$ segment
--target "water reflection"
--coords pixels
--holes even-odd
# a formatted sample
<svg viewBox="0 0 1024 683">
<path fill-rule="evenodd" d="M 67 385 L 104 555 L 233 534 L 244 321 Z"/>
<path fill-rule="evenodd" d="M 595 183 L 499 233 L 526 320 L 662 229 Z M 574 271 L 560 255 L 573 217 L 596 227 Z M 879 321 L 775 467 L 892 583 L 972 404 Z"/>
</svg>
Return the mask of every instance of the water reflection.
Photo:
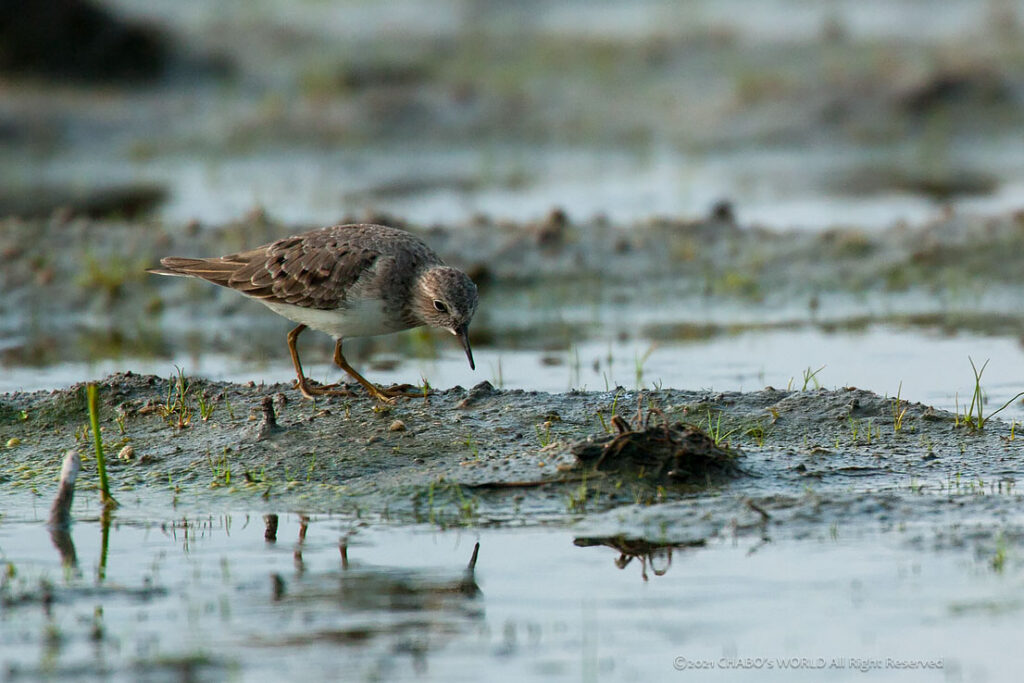
<svg viewBox="0 0 1024 683">
<path fill-rule="evenodd" d="M 641 576 L 644 582 L 649 581 L 648 567 L 655 576 L 664 576 L 671 567 L 673 558 L 673 551 L 704 547 L 707 542 L 703 539 L 697 539 L 689 542 L 675 543 L 655 543 L 641 539 L 632 539 L 620 536 L 612 537 L 578 537 L 573 540 L 575 546 L 582 547 L 604 546 L 619 551 L 619 556 L 613 560 L 618 569 L 625 569 L 635 559 L 640 560 Z"/>
<path fill-rule="evenodd" d="M 0 519 L 0 552 L 10 567 L 0 583 L 0 655 L 9 678 L 73 677 L 77 680 L 108 678 L 225 679 L 233 673 L 246 680 L 322 679 L 343 670 L 348 678 L 380 680 L 478 680 L 472 674 L 486 670 L 488 680 L 587 679 L 580 667 L 600 668 L 602 680 L 662 680 L 683 648 L 693 657 L 757 651 L 773 655 L 853 653 L 859 656 L 946 656 L 949 666 L 972 666 L 1009 681 L 999 653 L 1010 651 L 1015 630 L 1006 627 L 1021 611 L 1010 581 L 1018 567 L 1010 545 L 1003 573 L 992 572 L 990 557 L 975 562 L 969 544 L 924 550 L 896 532 L 845 538 L 778 538 L 746 548 L 747 533 L 709 535 L 682 542 L 650 542 L 631 532 L 571 536 L 562 528 L 415 529 L 368 525 L 365 520 L 319 514 L 277 513 L 277 542 L 266 542 L 264 514 L 188 516 L 171 521 L 145 521 L 145 513 L 120 509 L 109 525 L 105 561 L 101 517 L 79 518 L 73 529 L 76 566 L 105 566 L 105 574 L 61 574 L 69 557 L 63 537 L 40 533 L 44 521 L 11 516 L 31 509 L 31 502 L 7 499 L 10 514 Z M 789 613 L 800 604 L 801 619 L 786 621 L 786 637 L 800 639 L 795 648 L 780 640 L 779 615 Z M 853 600 L 856 607 L 837 623 L 834 609 Z"/>
<path fill-rule="evenodd" d="M 416 553 L 381 563 L 364 559 L 375 550 L 356 529 L 335 530 L 327 518 L 305 514 L 262 514 L 262 529 L 249 514 L 239 528 L 230 516 L 187 517 L 157 525 L 126 519 L 122 511 L 116 525 L 111 514 L 77 521 L 76 531 L 99 530 L 97 541 L 77 550 L 70 526 L 48 526 L 51 544 L 65 573 L 63 582 L 22 579 L 5 581 L 5 607 L 28 632 L 39 634 L 37 656 L 13 655 L 11 671 L 24 676 L 79 674 L 91 677 L 117 669 L 123 656 L 134 656 L 140 671 L 158 671 L 172 660 L 186 669 L 232 667 L 231 656 L 210 656 L 213 651 L 233 651 L 241 642 L 264 651 L 285 652 L 294 663 L 296 654 L 324 647 L 343 647 L 357 658 L 393 657 L 394 653 L 408 654 L 408 664 L 415 673 L 427 672 L 429 655 L 444 648 L 484 619 L 483 594 L 475 576 L 480 544 L 467 549 L 458 566 L 418 566 Z M 79 564 L 95 562 L 96 575 L 84 581 Z M 182 612 L 188 615 L 190 628 L 180 633 L 177 625 Z M 290 556 L 291 568 L 282 563 L 282 550 Z M 23 577 L 39 571 L 22 565 Z M 0 655 L 6 649 L 0 636 Z"/>
</svg>

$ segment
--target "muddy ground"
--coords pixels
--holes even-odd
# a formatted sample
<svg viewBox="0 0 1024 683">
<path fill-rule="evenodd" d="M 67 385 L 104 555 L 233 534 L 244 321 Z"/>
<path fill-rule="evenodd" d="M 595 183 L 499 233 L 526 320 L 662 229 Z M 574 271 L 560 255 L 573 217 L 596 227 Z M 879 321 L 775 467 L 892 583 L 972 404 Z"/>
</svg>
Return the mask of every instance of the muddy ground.
<svg viewBox="0 0 1024 683">
<path fill-rule="evenodd" d="M 450 525 L 568 521 L 588 515 L 588 528 L 598 537 L 621 535 L 660 542 L 693 543 L 718 534 L 743 533 L 793 537 L 824 534 L 840 525 L 867 529 L 926 524 L 949 530 L 927 540 L 931 543 L 957 543 L 961 533 L 982 542 L 1024 534 L 1024 529 L 1002 529 L 1000 510 L 1020 504 L 1015 480 L 1023 444 L 1015 426 L 994 419 L 976 430 L 951 413 L 855 389 L 705 393 L 674 390 L 552 394 L 497 390 L 485 382 L 468 390 L 457 386 L 383 408 L 362 395 L 309 402 L 288 386 L 241 385 L 125 373 L 99 383 L 101 426 L 114 497 L 161 516 L 218 508 L 347 513 L 373 519 Z M 47 505 L 66 449 L 77 449 L 85 461 L 78 496 L 99 496 L 83 386 L 63 390 L 0 396 L 0 430 L 5 446 L 0 473 L 6 487 L 34 491 Z M 641 419 L 655 426 L 678 422 L 696 425 L 731 450 L 729 471 L 676 480 L 651 466 L 594 469 L 575 458 L 585 440 L 607 440 L 618 422 L 638 429 Z"/>
<path fill-rule="evenodd" d="M 796 391 L 800 384 L 748 393 L 624 389 L 557 394 L 454 387 L 383 409 L 361 395 L 310 403 L 287 385 L 260 386 L 128 374 L 109 377 L 100 385 L 101 415 L 116 495 L 165 512 L 168 506 L 338 511 L 448 524 L 558 520 L 639 504 L 632 517 L 613 513 L 611 532 L 625 524 L 633 536 L 703 535 L 770 524 L 803 535 L 846 520 L 890 525 L 948 516 L 957 527 L 976 514 L 985 535 L 994 534 L 1000 508 L 1016 501 L 1014 459 L 1020 455 L 1015 422 L 992 421 L 981 430 L 966 429 L 952 413 L 852 389 Z M 718 326 L 786 324 L 786 319 L 856 326 L 881 319 L 869 301 L 882 299 L 891 316 L 957 329 L 1012 334 L 1024 316 L 1015 288 L 1024 229 L 1020 213 L 986 220 L 955 215 L 926 226 L 875 233 L 857 230 L 775 233 L 736 224 L 725 205 L 704 220 L 616 225 L 598 220 L 579 222 L 556 211 L 542 222 L 514 224 L 480 220 L 452 227 L 410 225 L 385 215 L 371 217 L 415 230 L 481 284 L 483 305 L 473 327 L 474 345 L 486 347 L 495 336 L 540 345 L 577 334 L 571 314 L 549 333 L 547 323 L 528 317 L 545 306 L 568 310 L 598 304 L 682 310 L 690 300 L 746 311 L 738 322 L 647 323 L 642 333 L 656 340 L 713 335 Z M 273 317 L 229 292 L 188 281 L 147 276 L 143 270 L 164 254 L 222 254 L 301 230 L 256 214 L 236 223 L 207 227 L 69 217 L 6 221 L 3 225 L 0 316 L 15 341 L 4 350 L 6 363 L 29 365 L 112 354 L 165 355 L 169 344 L 283 355 L 279 333 L 252 334 Z M 643 419 L 694 424 L 743 451 L 735 475 L 686 484 L 640 469 L 595 473 L 577 465 L 572 446 L 589 437 L 608 437 L 616 413 L 635 426 L 638 408 Z M 0 397 L 1 475 L 11 484 L 50 497 L 64 451 L 75 447 L 93 468 L 82 386 Z M 269 399 L 277 425 L 268 424 L 263 403 Z"/>
<path fill-rule="evenodd" d="M 1024 314 L 1017 287 L 1024 240 L 1024 217 L 1018 213 L 987 219 L 957 215 L 919 227 L 867 232 L 853 228 L 820 233 L 767 231 L 734 222 L 726 205 L 706 219 L 615 224 L 595 219 L 580 222 L 555 210 L 544 222 L 499 223 L 485 218 L 455 226 L 420 226 L 387 216 L 351 216 L 346 220 L 375 220 L 403 226 L 423 236 L 446 260 L 468 271 L 481 287 L 482 303 L 471 332 L 475 347 L 492 343 L 536 349 L 568 349 L 571 342 L 593 334 L 640 335 L 657 341 L 711 337 L 724 331 L 808 323 L 854 328 L 885 320 L 994 334 L 1016 334 Z M 30 220 L 6 219 L 0 225 L 0 332 L 8 338 L 0 352 L 6 365 L 28 366 L 126 356 L 166 358 L 185 346 L 231 353 L 281 355 L 281 333 L 252 334 L 275 318 L 234 294 L 196 282 L 150 276 L 144 271 L 166 255 L 217 255 L 237 251 L 312 227 L 282 224 L 259 213 L 217 227 L 62 216 Z M 597 330 L 592 309 L 610 306 L 617 312 Z M 354 341 L 357 352 L 394 343 L 393 338 Z M 697 319 L 686 310 L 701 310 Z"/>
</svg>

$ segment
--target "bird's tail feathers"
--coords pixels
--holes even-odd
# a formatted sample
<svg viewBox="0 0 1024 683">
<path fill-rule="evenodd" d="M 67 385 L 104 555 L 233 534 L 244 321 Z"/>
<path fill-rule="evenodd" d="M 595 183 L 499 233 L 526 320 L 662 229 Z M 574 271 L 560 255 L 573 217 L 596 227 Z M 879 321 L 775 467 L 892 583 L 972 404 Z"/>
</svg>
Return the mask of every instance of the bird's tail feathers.
<svg viewBox="0 0 1024 683">
<path fill-rule="evenodd" d="M 219 258 L 208 259 L 175 257 L 166 257 L 160 260 L 163 268 L 148 269 L 147 272 L 154 274 L 172 276 L 197 277 L 218 284 L 226 284 L 232 274 L 239 267 L 238 263 Z"/>
</svg>

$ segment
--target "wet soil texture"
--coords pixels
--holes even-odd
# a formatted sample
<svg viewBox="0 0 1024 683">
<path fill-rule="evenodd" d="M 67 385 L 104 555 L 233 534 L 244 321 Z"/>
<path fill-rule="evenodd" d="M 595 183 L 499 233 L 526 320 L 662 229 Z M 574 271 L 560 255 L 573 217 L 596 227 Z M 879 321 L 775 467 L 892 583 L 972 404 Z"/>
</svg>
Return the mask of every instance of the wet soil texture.
<svg viewBox="0 0 1024 683">
<path fill-rule="evenodd" d="M 742 528 L 777 527 L 777 533 L 800 536 L 841 521 L 888 524 L 978 520 L 993 534 L 1000 510 L 1018 503 L 1015 482 L 1022 445 L 1016 426 L 991 418 L 981 429 L 948 412 L 855 389 L 713 393 L 670 390 L 554 394 L 497 390 L 485 382 L 469 390 L 457 387 L 383 407 L 362 396 L 309 402 L 288 386 L 245 386 L 178 377 L 163 378 L 130 374 L 113 375 L 99 384 L 101 428 L 114 495 L 135 502 L 144 510 L 236 508 L 348 513 L 439 525 L 568 520 L 590 512 L 589 521 L 606 536 L 621 534 L 661 542 L 688 543 Z M 65 451 L 76 448 L 84 460 L 78 495 L 89 497 L 97 482 L 83 386 L 64 390 L 0 396 L 0 429 L 5 445 L 0 475 L 6 486 L 30 490 L 49 500 Z M 678 444 L 686 439 L 725 455 L 729 476 L 680 477 Z M 657 461 L 667 428 L 676 444 L 668 461 Z M 611 454 L 634 459 L 630 467 L 608 467 Z M 606 443 L 633 439 L 605 452 Z M 642 440 L 652 435 L 660 437 L 654 447 Z"/>
</svg>

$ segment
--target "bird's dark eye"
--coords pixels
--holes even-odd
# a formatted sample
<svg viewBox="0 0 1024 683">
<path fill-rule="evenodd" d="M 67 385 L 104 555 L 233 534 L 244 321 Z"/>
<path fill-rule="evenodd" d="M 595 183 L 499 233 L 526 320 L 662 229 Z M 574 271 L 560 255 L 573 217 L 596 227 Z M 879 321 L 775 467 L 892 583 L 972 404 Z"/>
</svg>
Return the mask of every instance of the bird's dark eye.
<svg viewBox="0 0 1024 683">
<path fill-rule="evenodd" d="M 434 300 L 433 305 L 436 310 L 443 313 L 447 313 L 448 311 L 447 306 L 442 301 L 438 300 Z"/>
</svg>

